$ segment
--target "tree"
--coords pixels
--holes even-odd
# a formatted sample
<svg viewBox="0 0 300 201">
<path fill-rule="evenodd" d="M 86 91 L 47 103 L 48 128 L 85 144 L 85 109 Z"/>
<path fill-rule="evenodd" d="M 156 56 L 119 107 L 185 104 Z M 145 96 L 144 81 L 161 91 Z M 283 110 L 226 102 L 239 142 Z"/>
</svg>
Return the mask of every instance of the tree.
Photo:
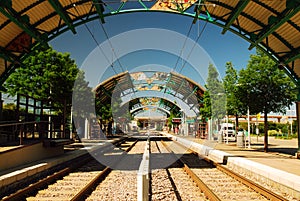
<svg viewBox="0 0 300 201">
<path fill-rule="evenodd" d="M 224 87 L 226 95 L 226 106 L 227 114 L 236 116 L 236 132 L 238 128 L 238 119 L 239 115 L 243 114 L 243 109 L 242 105 L 237 96 L 238 78 L 238 74 L 236 70 L 231 62 L 227 62 L 226 65 L 226 69 L 225 73 L 226 73 L 225 77 L 223 79 Z"/>
<path fill-rule="evenodd" d="M 246 69 L 242 69 L 239 74 L 238 88 L 237 88 L 239 96 L 240 101 L 244 104 L 244 107 L 249 107 L 250 112 L 256 114 L 261 112 L 264 113 L 264 151 L 267 152 L 268 150 L 268 116 L 267 116 L 269 112 L 278 112 L 285 113 L 287 108 L 296 100 L 296 94 L 295 85 L 285 73 L 278 68 L 274 61 L 261 51 L 257 50 L 256 55 L 251 55 Z"/>
<path fill-rule="evenodd" d="M 200 112 L 199 112 L 202 117 L 202 119 L 210 119 L 212 115 L 211 110 L 211 101 L 210 96 L 208 91 L 204 91 L 203 98 L 203 107 L 200 108 Z"/>
<path fill-rule="evenodd" d="M 76 128 L 77 130 L 78 128 L 76 127 L 84 127 L 80 124 L 83 124 L 84 119 L 89 118 L 91 114 L 95 113 L 95 103 L 94 94 L 91 87 L 87 86 L 90 84 L 85 79 L 85 75 L 84 71 L 80 70 L 79 71 L 76 80 L 74 84 L 72 99 L 72 103 L 73 109 L 72 108 L 74 120 Z"/>
<path fill-rule="evenodd" d="M 203 99 L 203 104 L 201 108 L 200 109 L 199 113 L 202 117 L 203 121 L 205 119 L 217 120 L 217 131 L 219 124 L 219 120 L 223 118 L 225 116 L 226 112 L 225 108 L 226 104 L 226 98 L 224 89 L 222 81 L 219 78 L 219 74 L 216 69 L 214 65 L 210 63 L 208 67 L 208 76 L 206 81 L 205 88 L 208 89 L 204 92 Z"/>
<path fill-rule="evenodd" d="M 209 100 L 204 100 L 204 109 L 202 109 L 202 111 L 206 111 L 206 115 L 211 115 L 211 118 L 216 119 L 220 119 L 224 117 L 225 115 L 226 98 L 224 89 L 222 81 L 219 78 L 219 74 L 213 64 L 209 64 L 208 69 L 208 75 L 205 86 L 208 94 L 205 95 L 205 98 Z"/>
<path fill-rule="evenodd" d="M 78 70 L 74 60 L 71 59 L 69 53 L 60 53 L 54 50 L 50 47 L 45 48 L 47 49 L 36 50 L 28 57 L 24 60 L 23 65 L 10 75 L 4 84 L 8 94 L 14 96 L 17 94 L 26 94 L 37 99 L 50 100 L 52 105 L 58 114 L 63 114 L 63 126 L 65 126 L 66 114 L 68 111 L 70 114 L 73 88 L 74 83 Z"/>
</svg>

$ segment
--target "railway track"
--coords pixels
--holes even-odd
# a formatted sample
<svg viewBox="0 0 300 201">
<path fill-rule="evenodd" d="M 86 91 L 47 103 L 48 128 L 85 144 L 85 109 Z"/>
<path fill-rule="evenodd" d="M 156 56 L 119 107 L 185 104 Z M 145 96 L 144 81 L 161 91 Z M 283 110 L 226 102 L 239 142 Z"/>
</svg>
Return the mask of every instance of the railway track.
<svg viewBox="0 0 300 201">
<path fill-rule="evenodd" d="M 89 194 L 93 188 L 111 172 L 111 169 L 101 164 L 88 154 L 84 156 L 79 158 L 77 162 L 70 167 L 65 168 L 45 178 L 42 178 L 37 182 L 29 185 L 25 188 L 21 189 L 16 192 L 5 197 L 2 200 L 45 200 L 84 200 L 87 194 Z M 116 149 L 113 145 L 107 148 L 102 150 L 103 154 L 109 151 L 106 149 L 110 149 L 110 152 L 121 152 L 122 148 Z M 126 151 L 130 151 L 136 142 L 132 142 L 131 144 L 123 147 Z M 120 146 L 124 145 L 124 140 L 116 143 L 119 147 Z"/>
<path fill-rule="evenodd" d="M 192 152 L 189 153 L 184 154 L 180 159 L 184 170 L 197 185 L 206 196 L 210 200 L 243 200 L 247 201 L 252 200 L 279 200 L 283 201 L 288 199 L 276 194 L 269 190 L 235 173 L 223 166 L 204 159 L 199 157 Z M 167 142 L 163 143 L 168 149 L 171 152 L 175 154 L 181 153 L 187 149 L 176 143 L 172 142 L 173 143 Z"/>
<path fill-rule="evenodd" d="M 167 153 L 170 158 L 170 151 L 160 142 L 155 141 L 151 141 L 151 158 L 150 160 L 152 165 L 151 182 L 151 200 L 155 201 L 158 200 L 186 200 L 193 201 L 204 200 L 208 200 L 205 195 L 197 186 L 195 182 L 193 182 L 185 172 L 183 168 L 177 167 L 180 165 L 176 163 L 172 164 L 174 165 L 169 164 L 169 167 L 164 167 L 162 166 L 158 167 L 154 165 L 161 160 L 167 160 L 159 156 Z M 168 160 L 171 162 L 173 160 Z"/>
<path fill-rule="evenodd" d="M 248 200 L 286 200 L 286 199 L 248 180 L 218 164 L 203 159 L 196 154 L 177 143 L 169 141 L 164 142 L 153 138 L 150 144 L 150 179 L 149 200 L 155 201 L 162 200 L 187 200 L 191 201 L 206 200 Z M 81 159 L 84 165 L 75 170 L 71 168 L 66 168 L 50 176 L 15 193 L 2 199 L 5 200 L 27 200 L 31 201 L 56 200 L 86 200 L 90 201 L 97 200 L 123 200 L 121 201 L 137 200 L 137 175 L 144 151 L 145 151 L 146 141 L 124 141 L 117 147 L 112 147 L 108 150 L 102 151 L 102 157 L 114 158 L 113 165 L 109 166 L 96 160 L 86 159 Z"/>
<path fill-rule="evenodd" d="M 88 201 L 99 200 L 118 200 L 122 201 L 137 200 L 137 170 L 141 161 L 144 150 L 147 141 L 140 141 L 136 143 L 136 144 L 120 162 L 122 167 L 117 167 L 117 169 L 111 171 L 111 172 L 94 190 L 91 194 L 86 200 Z M 126 162 L 124 163 L 121 162 Z"/>
</svg>

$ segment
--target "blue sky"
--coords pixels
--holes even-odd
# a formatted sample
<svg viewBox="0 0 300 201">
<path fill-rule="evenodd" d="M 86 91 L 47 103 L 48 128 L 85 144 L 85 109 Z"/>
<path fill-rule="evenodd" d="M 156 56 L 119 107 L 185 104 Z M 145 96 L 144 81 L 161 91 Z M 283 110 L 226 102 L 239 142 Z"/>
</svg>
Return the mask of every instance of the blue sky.
<svg viewBox="0 0 300 201">
<path fill-rule="evenodd" d="M 221 33 L 222 29 L 212 24 L 208 23 L 206 27 L 204 21 L 199 21 L 195 24 L 194 24 L 188 38 L 195 41 L 205 25 L 205 28 L 198 42 L 198 43 L 208 54 L 219 71 L 222 78 L 225 73 L 225 63 L 231 61 L 236 69 L 239 70 L 246 67 L 250 54 L 254 54 L 256 50 L 248 51 L 249 43 L 237 36 L 229 32 L 223 35 Z M 164 29 L 180 33 L 184 36 L 186 36 L 193 20 L 192 18 L 180 15 L 166 13 L 152 12 L 150 13 L 134 13 L 112 16 L 105 18 L 106 23 L 103 26 L 109 38 L 113 37 L 128 31 L 145 28 L 157 28 Z M 50 42 L 54 49 L 63 52 L 70 52 L 72 58 L 76 60 L 77 65 L 80 67 L 86 58 L 97 46 L 96 42 L 93 39 L 84 25 L 76 28 L 77 34 L 73 34 L 69 31 L 63 34 Z M 99 44 L 107 40 L 100 24 L 98 20 L 86 24 Z M 176 57 L 171 58 L 166 55 L 165 60 L 161 58 L 157 59 L 154 63 L 160 63 L 163 65 L 167 65 L 172 69 L 176 61 Z M 128 54 L 128 58 L 145 61 L 146 57 L 151 57 L 151 55 L 138 52 L 135 54 Z M 118 57 L 118 54 L 114 55 L 110 52 L 111 57 Z M 130 67 L 130 62 L 126 63 L 124 58 L 125 65 Z M 117 48 L 115 44 L 112 43 L 113 48 Z M 144 40 L 148 40 L 146 36 Z M 160 41 L 159 37 L 156 41 Z"/>
<path fill-rule="evenodd" d="M 203 66 L 207 71 L 208 64 L 207 60 L 215 65 L 219 72 L 222 78 L 225 74 L 225 66 L 226 62 L 231 61 L 236 69 L 239 70 L 246 67 L 250 54 L 254 54 L 256 50 L 248 51 L 249 43 L 228 31 L 223 36 L 221 27 L 202 21 L 193 24 L 188 38 L 188 42 L 184 45 L 192 23 L 193 18 L 176 14 L 157 12 L 136 12 L 138 13 L 121 14 L 105 18 L 106 23 L 102 27 L 99 20 L 96 20 L 76 28 L 77 34 L 74 35 L 70 30 L 50 42 L 54 49 L 63 52 L 70 52 L 71 56 L 76 62 L 79 67 L 85 70 L 86 66 L 107 66 L 108 60 L 114 60 L 119 59 L 114 64 L 115 71 L 108 67 L 102 74 L 98 72 L 99 68 L 95 67 L 92 73 L 86 72 L 86 77 L 92 87 L 106 78 L 122 71 L 117 64 L 120 61 L 125 70 L 144 66 L 164 66 L 171 69 L 183 67 L 181 73 L 197 82 L 203 86 L 205 82 L 205 76 L 203 76 Z M 149 49 L 132 52 L 122 56 L 120 52 L 125 51 L 124 49 L 131 49 L 135 42 L 132 38 L 131 33 L 140 35 L 135 35 L 137 43 L 144 43 L 149 46 L 154 45 L 155 50 Z M 157 37 L 153 38 L 151 34 L 156 36 L 156 32 L 151 33 L 151 29 L 162 29 L 162 35 L 170 33 L 170 38 L 162 37 Z M 192 50 L 199 55 L 194 55 L 189 58 L 190 51 L 194 46 L 198 38 L 197 48 Z M 180 53 L 182 50 L 186 60 L 181 59 L 177 62 L 178 56 L 175 52 Z M 147 30 L 147 33 L 140 31 L 134 31 L 138 29 Z M 104 50 L 105 54 L 98 49 L 97 42 L 101 47 L 101 51 Z M 194 68 L 202 68 L 196 72 Z M 93 33 L 94 39 L 89 32 Z M 107 33 L 108 41 L 104 31 Z M 163 46 L 168 46 L 165 50 Z M 122 51 L 117 49 L 122 47 Z M 94 55 L 91 59 L 89 55 Z M 158 47 L 153 44 L 158 44 Z M 113 48 L 115 52 L 111 50 Z"/>
</svg>

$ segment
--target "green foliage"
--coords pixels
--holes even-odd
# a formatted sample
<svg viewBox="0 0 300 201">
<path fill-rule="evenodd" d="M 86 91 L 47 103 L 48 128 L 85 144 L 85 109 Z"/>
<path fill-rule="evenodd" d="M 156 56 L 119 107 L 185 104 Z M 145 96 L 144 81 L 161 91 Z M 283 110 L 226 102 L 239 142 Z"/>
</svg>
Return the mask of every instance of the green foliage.
<svg viewBox="0 0 300 201">
<path fill-rule="evenodd" d="M 242 105 L 238 97 L 237 91 L 238 83 L 238 74 L 236 70 L 231 62 L 227 62 L 226 65 L 226 74 L 224 78 L 223 79 L 224 87 L 226 95 L 226 105 L 227 113 L 230 115 L 241 115 L 243 112 L 241 105 Z"/>
<path fill-rule="evenodd" d="M 275 130 L 270 130 L 269 128 L 268 133 L 268 135 L 271 136 L 277 136 L 279 133 L 279 131 Z"/>
<path fill-rule="evenodd" d="M 170 115 L 167 120 L 167 124 L 169 128 L 171 128 L 173 123 L 172 122 L 173 118 L 176 118 L 176 116 L 172 110 L 170 111 Z"/>
<path fill-rule="evenodd" d="M 211 102 L 210 95 L 208 91 L 205 91 L 203 95 L 203 107 L 200 108 L 200 112 L 199 112 L 202 117 L 202 119 L 211 118 L 212 114 L 211 109 Z"/>
<path fill-rule="evenodd" d="M 96 104 L 96 112 L 97 116 L 100 116 L 103 122 L 104 121 L 111 121 L 112 119 L 112 108 L 110 104 L 106 103 L 101 103 L 99 99 L 96 98 L 95 100 Z"/>
<path fill-rule="evenodd" d="M 208 75 L 205 86 L 207 90 L 207 93 L 203 95 L 205 95 L 204 100 L 204 105 L 203 103 L 204 108 L 200 109 L 200 115 L 201 115 L 206 118 L 206 117 L 216 119 L 220 119 L 224 117 L 226 113 L 225 109 L 226 105 L 226 99 L 225 92 L 222 81 L 219 78 L 219 74 L 213 64 L 209 64 L 208 69 Z"/>
<path fill-rule="evenodd" d="M 247 68 L 240 71 L 237 91 L 238 91 L 240 101 L 250 108 L 250 113 L 256 114 L 260 112 L 268 114 L 270 112 L 279 112 L 284 113 L 287 107 L 291 106 L 291 105 L 296 99 L 295 86 L 288 76 L 276 66 L 272 59 L 262 52 L 258 50 L 256 55 L 251 55 Z"/>
<path fill-rule="evenodd" d="M 96 96 L 95 103 L 96 101 L 96 114 L 101 117 L 102 121 L 109 122 L 116 121 L 114 122 L 121 123 L 128 123 L 133 119 L 129 111 L 129 103 L 122 105 L 122 101 L 120 97 L 117 96 L 113 98 L 113 101 L 111 101 L 111 99 L 105 103 L 101 102 Z"/>
<path fill-rule="evenodd" d="M 144 127 L 143 126 L 143 124 L 139 121 L 137 121 L 137 126 L 140 128 Z"/>
<path fill-rule="evenodd" d="M 90 114 L 94 112 L 95 104 L 94 99 L 94 95 L 92 91 L 92 88 L 87 85 L 89 84 L 85 79 L 85 75 L 84 71 L 80 70 L 79 69 L 78 75 L 77 73 L 76 80 L 74 86 L 72 98 L 73 112 L 73 116 L 76 118 L 87 118 L 91 115 Z"/>
<path fill-rule="evenodd" d="M 3 105 L 3 109 L 12 110 L 16 110 L 16 104 L 14 103 L 8 103 Z"/>
<path fill-rule="evenodd" d="M 292 126 L 288 123 L 284 123 L 268 122 L 269 127 L 268 128 L 268 135 L 271 136 L 277 136 L 275 137 L 283 136 L 287 136 L 297 137 L 297 126 L 296 121 L 294 121 L 292 131 L 293 129 L 293 135 L 290 134 L 290 126 Z M 259 129 L 259 133 L 260 135 L 264 133 L 265 126 L 264 128 L 264 123 L 259 123 L 258 127 Z M 244 130 L 247 130 L 247 122 L 240 122 L 238 127 Z M 250 133 L 255 134 L 256 134 L 256 126 L 251 124 L 250 129 Z"/>
<path fill-rule="evenodd" d="M 291 106 L 296 99 L 296 86 L 284 72 L 279 69 L 273 60 L 266 55 L 263 51 L 257 50 L 256 55 L 251 55 L 246 69 L 242 69 L 239 74 L 239 78 L 238 82 L 237 93 L 243 108 L 249 108 L 251 114 L 264 113 L 265 122 L 264 127 L 264 150 L 268 151 L 268 128 L 267 117 L 268 113 L 272 112 L 279 113 L 285 113 L 287 107 Z"/>
<path fill-rule="evenodd" d="M 43 50 L 35 50 L 29 57 L 24 60 L 23 65 L 14 72 L 9 77 L 4 84 L 5 89 L 6 87 L 8 95 L 14 96 L 17 94 L 24 94 L 28 95 L 37 99 L 50 100 L 59 113 L 62 113 L 65 101 L 69 106 L 71 103 L 72 91 L 74 83 L 78 70 L 74 60 L 71 59 L 69 53 L 60 53 L 50 48 Z"/>
</svg>

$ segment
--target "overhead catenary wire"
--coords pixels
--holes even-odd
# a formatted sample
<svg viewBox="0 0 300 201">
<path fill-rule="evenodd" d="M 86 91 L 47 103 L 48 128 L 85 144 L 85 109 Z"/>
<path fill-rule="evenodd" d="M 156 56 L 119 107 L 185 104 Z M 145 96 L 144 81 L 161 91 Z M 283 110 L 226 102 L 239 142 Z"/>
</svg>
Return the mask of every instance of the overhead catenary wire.
<svg viewBox="0 0 300 201">
<path fill-rule="evenodd" d="M 198 30 L 198 36 L 194 44 L 181 67 L 178 72 L 180 74 L 186 65 L 194 49 L 198 43 L 198 42 L 206 28 L 207 24 L 208 24 L 208 20 L 207 19 L 202 29 L 199 34 L 200 25 L 199 23 Z M 179 62 L 180 58 L 182 58 L 182 54 L 187 42 L 187 40 L 190 34 L 192 27 L 194 23 L 192 23 L 186 37 L 182 48 L 180 52 L 180 54 L 177 59 L 176 64 L 173 69 L 176 70 L 177 66 Z M 171 75 L 169 79 L 166 83 L 165 86 L 164 94 L 166 94 L 167 86 L 171 79 Z M 201 0 L 199 0 L 199 5 L 201 4 Z M 180 85 L 185 81 L 183 80 L 182 80 Z M 214 8 L 215 10 L 215 5 Z M 183 63 L 183 60 L 182 61 Z M 177 95 L 177 92 L 176 93 Z"/>
<path fill-rule="evenodd" d="M 115 51 L 113 45 L 110 40 L 110 38 L 102 22 L 99 19 L 99 23 L 106 38 L 110 46 L 112 52 L 112 56 L 115 56 L 116 57 L 116 61 L 117 61 L 123 73 L 124 71 L 125 73 L 125 70 L 122 65 L 120 61 L 118 56 Z M 131 100 L 134 96 L 136 99 L 135 88 L 133 84 L 131 79 L 129 77 L 129 81 L 132 89 L 132 93 L 131 93 L 130 98 Z M 117 85 L 119 89 L 121 88 Z M 127 72 L 127 68 L 126 66 L 126 70 Z M 113 66 L 113 63 L 112 64 Z"/>
<path fill-rule="evenodd" d="M 110 65 L 110 66 L 114 72 L 116 76 L 118 74 L 111 62 L 109 58 L 106 55 L 104 51 L 100 45 L 98 41 L 95 37 L 91 30 L 90 29 L 85 22 L 84 25 L 86 29 L 92 38 L 95 43 L 97 47 L 103 55 L 107 61 Z M 77 11 L 76 5 L 74 2 L 73 4 L 71 0 L 70 1 L 70 3 L 74 5 L 73 6 L 78 15 L 80 15 L 78 9 Z"/>
<path fill-rule="evenodd" d="M 187 34 L 186 35 L 182 48 L 181 48 L 179 56 L 178 55 L 177 60 L 174 67 L 173 68 L 174 72 L 176 69 L 178 64 L 181 57 L 182 57 L 183 51 L 185 47 L 190 34 L 193 26 L 193 23 L 191 23 L 190 27 Z"/>
<path fill-rule="evenodd" d="M 117 72 L 113 65 L 113 61 L 110 61 L 110 60 L 106 55 L 104 51 L 100 45 L 98 41 L 95 37 L 91 30 L 90 29 L 86 24 L 85 22 L 84 25 L 88 32 L 91 36 L 93 39 L 93 40 L 97 46 L 97 47 L 101 52 L 105 58 L 108 63 L 109 63 L 111 68 L 116 76 L 117 75 L 119 74 Z M 70 3 L 74 5 L 73 6 L 78 15 L 80 15 L 78 9 L 77 11 L 76 5 L 74 2 L 73 4 L 71 0 L 70 1 Z M 122 94 L 123 94 L 123 93 L 119 86 L 117 85 L 116 85 L 120 90 Z M 105 34 L 107 38 L 108 36 L 108 35 L 105 30 Z M 124 73 L 124 70 L 123 71 Z"/>
<path fill-rule="evenodd" d="M 115 56 L 118 63 L 122 71 L 124 72 L 124 69 L 117 55 L 116 56 L 116 52 L 115 52 L 112 44 L 110 40 L 107 32 L 104 27 L 103 22 L 102 24 L 99 20 L 99 24 L 100 24 L 103 31 L 109 44 L 111 48 L 111 50 L 114 56 Z"/>
<path fill-rule="evenodd" d="M 207 20 L 203 27 L 196 40 L 194 43 L 194 44 L 186 58 L 184 64 L 183 64 L 178 72 L 181 73 L 183 69 L 186 65 L 188 61 L 187 61 L 190 57 L 194 49 L 198 43 L 198 42 L 202 35 L 207 25 L 208 21 Z"/>
<path fill-rule="evenodd" d="M 186 35 L 184 42 L 180 51 L 180 52 L 179 56 L 178 56 L 175 64 L 173 68 L 172 67 L 172 71 L 176 71 L 177 65 L 178 65 L 180 60 L 182 61 L 180 62 L 183 62 L 182 57 L 183 52 L 185 48 L 186 44 L 192 29 L 194 23 L 192 22 Z M 164 89 L 165 87 L 164 94 L 166 93 L 167 85 L 170 81 L 171 77 L 170 78 L 166 83 Z M 201 2 L 201 0 L 199 0 L 199 5 Z M 182 63 L 181 65 L 183 65 Z"/>
<path fill-rule="evenodd" d="M 181 73 L 184 67 L 186 66 L 187 62 L 191 55 L 194 49 L 198 43 L 198 42 L 202 35 L 205 30 L 208 23 L 208 20 L 206 20 L 204 25 L 200 33 L 199 33 L 197 38 L 195 42 L 194 43 L 194 44 L 189 53 L 183 65 L 179 71 L 177 72 Z M 215 5 L 213 10 L 215 10 L 216 6 L 215 8 Z"/>
</svg>

